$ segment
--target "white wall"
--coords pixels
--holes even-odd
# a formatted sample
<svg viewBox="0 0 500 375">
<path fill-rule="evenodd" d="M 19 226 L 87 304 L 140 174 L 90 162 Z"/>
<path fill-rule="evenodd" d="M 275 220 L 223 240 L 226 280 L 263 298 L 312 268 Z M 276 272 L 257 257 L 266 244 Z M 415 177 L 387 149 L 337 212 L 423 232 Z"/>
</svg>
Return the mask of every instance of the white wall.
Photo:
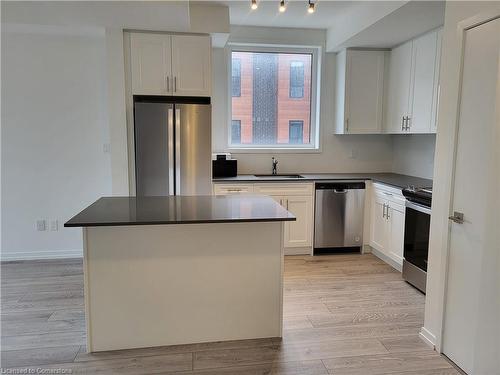
<svg viewBox="0 0 500 375">
<path fill-rule="evenodd" d="M 436 136 L 433 134 L 417 135 L 393 135 L 393 162 L 392 171 L 395 173 L 405 174 L 425 178 L 432 179 L 433 175 L 435 144 Z"/>
<path fill-rule="evenodd" d="M 63 223 L 73 215 L 101 196 L 111 194 L 110 154 L 103 152 L 103 144 L 109 143 L 107 121 L 106 58 L 104 30 L 91 28 L 74 28 L 55 26 L 28 26 L 2 24 L 2 136 L 1 140 L 2 206 L 2 259 L 81 256 L 82 241 L 81 228 L 63 228 Z M 36 230 L 37 219 L 48 219 L 49 230 L 42 232 Z M 59 220 L 59 230 L 50 232 L 50 220 Z"/>
<path fill-rule="evenodd" d="M 334 135 L 334 106 L 335 54 L 323 54 L 321 79 L 320 144 L 321 148 L 320 152 L 298 153 L 233 153 L 233 157 L 238 159 L 238 172 L 243 174 L 248 173 L 269 173 L 271 168 L 271 157 L 276 156 L 279 161 L 279 172 L 288 172 L 386 172 L 392 170 L 392 141 L 391 136 L 385 135 L 368 136 L 356 135 Z M 213 49 L 213 119 L 212 123 L 213 129 L 212 141 L 214 152 L 221 152 L 227 150 L 228 98 L 228 88 L 227 51 L 223 49 Z M 320 30 L 275 29 L 271 28 L 237 27 L 232 26 L 229 42 L 248 43 L 285 44 L 315 46 L 321 46 L 324 52 L 325 40 L 325 32 Z"/>
<path fill-rule="evenodd" d="M 433 198 L 429 252 L 426 302 L 424 327 L 422 332 L 427 339 L 436 345 L 437 349 L 441 349 L 445 287 L 447 262 L 446 256 L 448 244 L 448 236 L 450 204 L 455 136 L 457 120 L 457 110 L 460 76 L 461 47 L 458 38 L 457 27 L 460 22 L 481 13 L 494 11 L 500 13 L 500 4 L 496 2 L 482 2 L 478 1 L 460 2 L 451 1 L 446 3 L 445 20 L 444 24 L 440 78 L 441 91 L 440 96 L 438 131 L 436 141 Z"/>
</svg>

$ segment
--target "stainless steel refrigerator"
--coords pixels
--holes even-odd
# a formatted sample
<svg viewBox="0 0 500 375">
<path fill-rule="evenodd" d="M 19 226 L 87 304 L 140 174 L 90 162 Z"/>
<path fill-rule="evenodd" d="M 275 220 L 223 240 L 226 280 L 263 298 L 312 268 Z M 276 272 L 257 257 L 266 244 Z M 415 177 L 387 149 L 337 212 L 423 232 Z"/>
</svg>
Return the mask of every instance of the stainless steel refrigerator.
<svg viewBox="0 0 500 375">
<path fill-rule="evenodd" d="M 211 195 L 211 107 L 209 98 L 197 98 L 172 100 L 166 97 L 134 97 L 135 164 L 136 180 L 136 196 L 201 195 Z"/>
</svg>

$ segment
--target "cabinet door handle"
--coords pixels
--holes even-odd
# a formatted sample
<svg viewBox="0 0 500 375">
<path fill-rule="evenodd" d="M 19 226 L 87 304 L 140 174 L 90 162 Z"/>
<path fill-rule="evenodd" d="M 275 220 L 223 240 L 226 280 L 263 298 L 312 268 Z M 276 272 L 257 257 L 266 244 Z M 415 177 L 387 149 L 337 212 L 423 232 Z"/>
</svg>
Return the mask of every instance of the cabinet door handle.
<svg viewBox="0 0 500 375">
<path fill-rule="evenodd" d="M 388 203 L 386 206 L 386 218 L 388 221 L 390 217 L 389 214 L 389 209 L 390 207 Z"/>
<path fill-rule="evenodd" d="M 226 191 L 231 192 L 240 192 L 243 190 L 239 189 L 229 189 Z"/>
<path fill-rule="evenodd" d="M 349 132 L 349 118 L 346 118 L 346 132 Z"/>
<path fill-rule="evenodd" d="M 383 207 L 383 218 L 385 218 L 385 213 L 386 205 L 384 202 Z"/>
<path fill-rule="evenodd" d="M 174 76 L 174 92 L 177 92 L 177 78 L 178 77 Z"/>
<path fill-rule="evenodd" d="M 410 120 L 411 120 L 410 116 L 406 116 L 406 130 L 409 131 L 410 131 L 411 127 L 411 123 Z"/>
<path fill-rule="evenodd" d="M 403 116 L 402 119 L 401 126 L 401 130 L 404 131 L 405 129 L 405 116 Z"/>
<path fill-rule="evenodd" d="M 169 77 L 167 74 L 166 76 L 167 92 L 170 92 L 170 82 Z"/>
</svg>

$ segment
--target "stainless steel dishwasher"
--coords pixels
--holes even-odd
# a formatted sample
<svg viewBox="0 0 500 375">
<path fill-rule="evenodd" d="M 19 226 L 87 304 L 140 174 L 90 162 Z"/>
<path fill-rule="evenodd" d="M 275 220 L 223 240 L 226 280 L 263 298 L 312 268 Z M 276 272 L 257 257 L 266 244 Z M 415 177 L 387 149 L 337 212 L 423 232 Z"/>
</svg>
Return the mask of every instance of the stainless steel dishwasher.
<svg viewBox="0 0 500 375">
<path fill-rule="evenodd" d="M 350 251 L 361 250 L 363 239 L 364 205 L 365 199 L 365 183 L 357 181 L 345 181 L 341 182 L 320 182 L 315 184 L 315 211 L 314 234 L 314 254 L 337 251 Z"/>
</svg>

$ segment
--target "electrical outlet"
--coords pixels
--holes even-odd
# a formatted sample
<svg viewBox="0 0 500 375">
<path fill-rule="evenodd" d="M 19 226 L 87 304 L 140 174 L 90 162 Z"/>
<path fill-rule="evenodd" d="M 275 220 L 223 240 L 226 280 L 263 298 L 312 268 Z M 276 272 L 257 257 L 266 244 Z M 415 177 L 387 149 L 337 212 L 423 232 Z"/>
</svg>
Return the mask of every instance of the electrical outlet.
<svg viewBox="0 0 500 375">
<path fill-rule="evenodd" d="M 37 231 L 46 231 L 47 229 L 47 225 L 46 220 L 42 219 L 43 220 L 37 220 L 36 225 Z"/>
<path fill-rule="evenodd" d="M 59 220 L 52 220 L 51 223 L 50 230 L 53 231 L 58 231 L 58 226 L 59 228 L 58 221 Z"/>
<path fill-rule="evenodd" d="M 110 153 L 111 149 L 111 147 L 110 143 L 104 143 L 103 146 L 103 152 L 106 153 Z"/>
</svg>

